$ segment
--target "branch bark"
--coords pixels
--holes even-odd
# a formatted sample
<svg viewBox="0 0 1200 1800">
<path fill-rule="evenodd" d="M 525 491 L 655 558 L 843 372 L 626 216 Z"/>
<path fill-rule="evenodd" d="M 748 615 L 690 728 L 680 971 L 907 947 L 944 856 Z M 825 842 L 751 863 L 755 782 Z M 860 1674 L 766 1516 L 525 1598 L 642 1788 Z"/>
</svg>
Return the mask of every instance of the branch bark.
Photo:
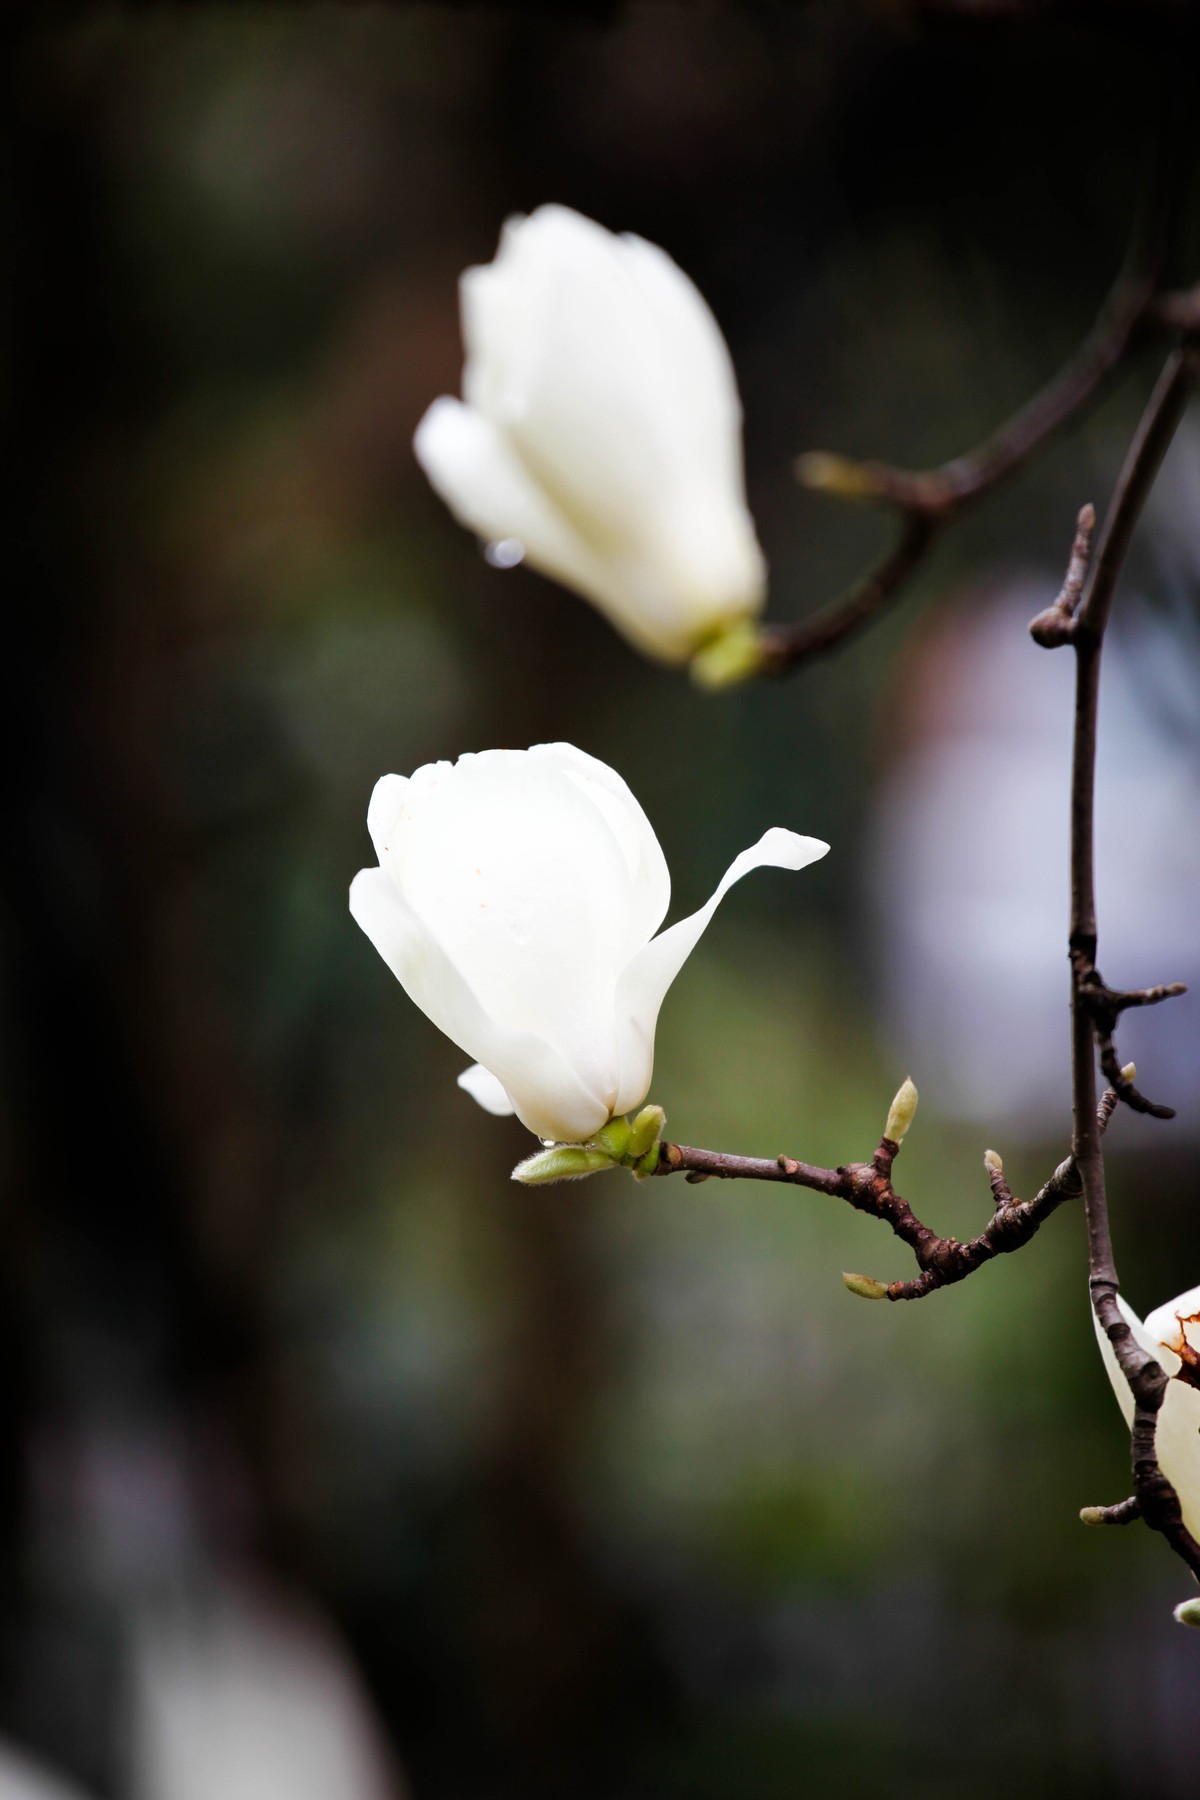
<svg viewBox="0 0 1200 1800">
<path fill-rule="evenodd" d="M 998 1158 L 989 1151 L 984 1160 L 994 1199 L 994 1212 L 978 1236 L 966 1241 L 941 1236 L 922 1222 L 892 1183 L 892 1170 L 901 1146 L 885 1135 L 869 1162 L 826 1168 L 781 1155 L 773 1159 L 743 1157 L 672 1143 L 662 1144 L 655 1176 L 683 1173 L 689 1181 L 738 1178 L 787 1183 L 842 1199 L 855 1208 L 883 1220 L 912 1251 L 920 1272 L 915 1278 L 884 1284 L 852 1276 L 853 1291 L 895 1301 L 920 1299 L 942 1287 L 959 1282 L 996 1257 L 1022 1248 L 1063 1201 L 1078 1197 L 1083 1189 L 1073 1155 L 1066 1158 L 1032 1199 L 1023 1203 L 1010 1193 Z M 1097 1107 L 1096 1130 L 1102 1134 L 1118 1102 L 1115 1092 L 1107 1089 Z"/>
<path fill-rule="evenodd" d="M 1179 984 L 1122 995 L 1104 986 L 1095 967 L 1098 941 L 1094 867 L 1094 802 L 1099 686 L 1103 644 L 1118 581 L 1141 511 L 1185 406 L 1190 385 L 1200 373 L 1195 346 L 1187 340 L 1166 362 L 1125 460 L 1103 528 L 1092 571 L 1077 616 L 1066 618 L 1056 642 L 1069 642 L 1077 655 L 1071 806 L 1071 906 L 1069 947 L 1071 972 L 1073 1137 L 1072 1156 L 1082 1187 L 1087 1227 L 1090 1299 L 1136 1400 L 1132 1437 L 1134 1496 L 1140 1513 L 1200 1578 L 1200 1546 L 1183 1524 L 1178 1498 L 1157 1462 L 1156 1421 L 1169 1378 L 1159 1363 L 1140 1349 L 1116 1302 L 1119 1289 L 1108 1211 L 1101 1140 L 1095 1113 L 1097 1044 L 1107 1068 L 1115 1061 L 1112 1024 L 1125 1006 L 1155 1003 L 1181 990 Z M 1170 1111 L 1144 1101 L 1128 1083 L 1117 1083 L 1120 1098 L 1163 1116 Z"/>
<path fill-rule="evenodd" d="M 1176 332 L 1191 330 L 1200 316 L 1200 290 L 1162 294 L 1157 283 L 1169 204 L 1164 199 L 1137 240 L 1092 329 L 1072 358 L 1044 388 L 974 449 L 930 471 L 912 471 L 820 453 L 801 457 L 796 469 L 804 484 L 841 498 L 884 503 L 901 516 L 895 544 L 880 563 L 838 601 L 807 621 L 763 629 L 763 674 L 785 674 L 834 647 L 883 611 L 924 563 L 942 529 L 1029 462 L 1062 427 L 1079 415 L 1123 365 L 1146 331 L 1153 328 Z"/>
</svg>

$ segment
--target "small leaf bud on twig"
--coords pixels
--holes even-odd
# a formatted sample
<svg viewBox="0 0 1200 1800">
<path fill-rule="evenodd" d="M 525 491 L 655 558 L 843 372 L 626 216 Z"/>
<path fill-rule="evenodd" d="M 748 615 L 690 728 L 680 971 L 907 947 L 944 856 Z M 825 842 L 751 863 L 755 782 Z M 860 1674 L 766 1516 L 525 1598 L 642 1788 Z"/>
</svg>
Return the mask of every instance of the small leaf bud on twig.
<svg viewBox="0 0 1200 1800">
<path fill-rule="evenodd" d="M 1195 1628 L 1200 1628 L 1200 1597 L 1195 1597 L 1181 1603 L 1174 1608 L 1173 1613 L 1175 1620 L 1181 1624 Z"/>
<path fill-rule="evenodd" d="M 884 1136 L 897 1145 L 901 1144 L 915 1117 L 918 1103 L 918 1090 L 910 1078 L 906 1077 L 892 1102 L 887 1119 Z"/>
<path fill-rule="evenodd" d="M 875 1279 L 859 1274 L 842 1272 L 843 1284 L 849 1292 L 865 1299 L 874 1300 L 886 1298 L 888 1291 L 887 1285 Z"/>
</svg>

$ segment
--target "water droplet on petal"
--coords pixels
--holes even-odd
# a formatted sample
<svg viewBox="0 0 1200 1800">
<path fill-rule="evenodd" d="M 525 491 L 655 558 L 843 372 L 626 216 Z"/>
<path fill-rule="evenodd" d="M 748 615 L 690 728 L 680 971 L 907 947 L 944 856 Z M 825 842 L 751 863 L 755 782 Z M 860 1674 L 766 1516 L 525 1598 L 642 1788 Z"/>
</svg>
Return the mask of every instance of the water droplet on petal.
<svg viewBox="0 0 1200 1800">
<path fill-rule="evenodd" d="M 486 561 L 493 567 L 500 569 L 507 569 L 517 566 L 524 560 L 525 548 L 519 539 L 509 537 L 487 543 L 484 552 Z"/>
</svg>

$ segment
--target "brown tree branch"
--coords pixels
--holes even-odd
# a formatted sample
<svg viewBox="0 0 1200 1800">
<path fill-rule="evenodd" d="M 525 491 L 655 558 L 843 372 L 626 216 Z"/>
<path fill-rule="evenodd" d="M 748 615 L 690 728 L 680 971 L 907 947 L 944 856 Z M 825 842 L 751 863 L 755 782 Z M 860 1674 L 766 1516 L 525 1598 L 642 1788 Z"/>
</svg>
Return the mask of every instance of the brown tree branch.
<svg viewBox="0 0 1200 1800">
<path fill-rule="evenodd" d="M 1162 232 L 1152 221 L 1144 246 L 1140 238 L 1085 341 L 1056 376 L 996 431 L 973 450 L 929 471 L 907 471 L 876 462 L 861 462 L 820 452 L 800 457 L 796 471 L 805 485 L 841 498 L 884 503 L 900 515 L 899 535 L 886 557 L 839 600 L 809 620 L 763 628 L 763 674 L 784 674 L 835 646 L 885 609 L 926 559 L 940 531 L 1030 461 L 1061 428 L 1085 410 L 1151 326 L 1174 332 L 1191 330 L 1200 312 L 1200 289 L 1167 295 L 1157 291 Z"/>
<path fill-rule="evenodd" d="M 894 1301 L 916 1299 L 964 1279 L 997 1256 L 1023 1247 L 1058 1206 L 1082 1193 L 1080 1179 L 1073 1157 L 1064 1160 L 1030 1201 L 1015 1200 L 1005 1183 L 999 1158 L 989 1151 L 984 1158 L 996 1208 L 981 1233 L 966 1242 L 942 1237 L 922 1222 L 892 1184 L 892 1169 L 900 1147 L 894 1139 L 884 1136 L 869 1162 L 824 1168 L 782 1155 L 773 1159 L 737 1156 L 668 1142 L 661 1145 L 655 1176 L 683 1173 L 689 1181 L 739 1178 L 791 1184 L 841 1199 L 855 1208 L 887 1222 L 894 1234 L 912 1250 L 920 1271 L 916 1278 L 884 1284 L 860 1277 L 847 1278 L 854 1291 Z M 1117 1104 L 1116 1093 L 1108 1089 L 1097 1106 L 1096 1129 L 1102 1134 Z"/>
<path fill-rule="evenodd" d="M 1104 637 L 1119 576 L 1141 511 L 1199 370 L 1195 347 L 1187 341 L 1171 355 L 1153 392 L 1119 476 L 1082 605 L 1055 641 L 1070 643 L 1077 656 L 1071 806 L 1071 910 L 1069 943 L 1071 974 L 1073 1135 L 1072 1155 L 1084 1193 L 1091 1301 L 1135 1399 L 1131 1449 L 1136 1503 L 1145 1522 L 1163 1535 L 1196 1576 L 1200 1576 L 1200 1546 L 1184 1525 L 1178 1498 L 1156 1459 L 1156 1421 L 1169 1378 L 1161 1365 L 1139 1347 L 1116 1302 L 1119 1288 L 1108 1213 L 1102 1148 L 1095 1110 L 1097 1041 L 1107 1067 L 1115 1062 L 1111 1026 L 1126 1005 L 1153 1004 L 1180 990 L 1178 985 L 1123 995 L 1107 988 L 1096 971 L 1097 931 L 1094 870 L 1094 798 L 1100 666 Z M 1129 1101 L 1129 1086 L 1121 1082 L 1116 1090 Z M 1166 1111 L 1143 1102 L 1142 1110 Z"/>
</svg>

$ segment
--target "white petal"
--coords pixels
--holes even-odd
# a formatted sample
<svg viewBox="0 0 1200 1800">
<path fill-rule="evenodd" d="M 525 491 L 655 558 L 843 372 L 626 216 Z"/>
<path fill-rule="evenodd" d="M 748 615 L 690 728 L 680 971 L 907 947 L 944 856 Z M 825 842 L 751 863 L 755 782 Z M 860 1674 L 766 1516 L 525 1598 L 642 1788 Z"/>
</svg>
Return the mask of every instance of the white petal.
<svg viewBox="0 0 1200 1800">
<path fill-rule="evenodd" d="M 1200 1291 L 1194 1288 L 1167 1307 L 1156 1309 L 1143 1324 L 1119 1294 L 1116 1301 L 1139 1346 L 1158 1361 L 1172 1379 L 1168 1381 L 1158 1415 L 1154 1444 L 1161 1469 L 1177 1492 L 1187 1527 L 1195 1537 L 1200 1533 L 1200 1390 L 1177 1377 L 1181 1360 L 1157 1335 L 1163 1329 L 1178 1335 L 1174 1314 L 1200 1298 Z M 1104 1363 L 1127 1426 L 1132 1426 L 1135 1409 L 1134 1397 L 1101 1324 L 1093 1310 L 1093 1320 Z"/>
<path fill-rule="evenodd" d="M 626 1113 L 645 1098 L 650 1082 L 657 1017 L 665 994 L 705 929 L 726 891 L 749 871 L 766 865 L 797 871 L 824 856 L 830 847 L 824 842 L 774 827 L 752 848 L 742 852 L 731 865 L 710 900 L 698 912 L 676 923 L 640 951 L 622 974 L 617 991 L 618 1052 L 620 1063 L 620 1082 L 614 1111 Z"/>
<path fill-rule="evenodd" d="M 1200 1538 L 1200 1390 L 1178 1378 L 1169 1380 L 1159 1413 L 1155 1441 L 1160 1467 L 1174 1488 L 1180 1501 L 1185 1524 L 1194 1537 Z"/>
<path fill-rule="evenodd" d="M 505 1089 L 498 1079 L 480 1064 L 476 1063 L 464 1070 L 457 1078 L 457 1085 L 469 1094 L 486 1111 L 495 1116 L 511 1116 L 515 1109 Z"/>
<path fill-rule="evenodd" d="M 368 809 L 367 828 L 377 854 L 381 862 L 403 811 L 405 793 L 408 786 L 408 779 L 393 773 L 382 777 L 375 783 Z"/>
<path fill-rule="evenodd" d="M 490 751 L 417 770 L 408 784 L 403 822 L 383 862 L 408 906 L 445 952 L 489 1016 L 554 1047 L 588 1092 L 612 1109 L 618 1084 L 615 1000 L 618 977 L 660 919 L 669 883 L 649 825 L 619 778 L 568 747 L 548 746 L 529 751 Z M 473 1051 L 514 1095 L 506 1070 L 477 1050 Z"/>
<path fill-rule="evenodd" d="M 590 1139 L 610 1115 L 610 1105 L 586 1088 L 574 1070 L 549 1043 L 529 1032 L 507 1027 L 492 1018 L 435 937 L 407 904 L 383 868 L 360 870 L 350 888 L 350 911 L 411 998 L 452 1041 L 498 1075 L 523 1123 L 537 1135 L 565 1142 Z"/>
<path fill-rule="evenodd" d="M 1181 1348 L 1181 1337 L 1186 1334 L 1187 1343 L 1195 1350 L 1200 1351 L 1200 1286 L 1196 1286 L 1151 1312 L 1145 1320 L 1145 1329 L 1157 1340 L 1176 1350 Z"/>
<path fill-rule="evenodd" d="M 646 814 L 624 780 L 606 764 L 565 742 L 530 747 L 529 756 L 553 761 L 568 780 L 575 784 L 602 816 L 622 852 L 632 885 L 625 903 L 625 933 L 620 966 L 648 941 L 660 926 L 668 908 L 671 889 L 669 871 L 660 845 Z"/>
<path fill-rule="evenodd" d="M 531 565 L 571 587 L 590 594 L 603 579 L 593 553 L 579 540 L 571 525 L 527 469 L 511 442 L 481 413 L 448 396 L 434 401 L 420 422 L 414 437 L 414 452 L 431 483 L 459 521 L 487 541 L 518 539 Z"/>
</svg>

